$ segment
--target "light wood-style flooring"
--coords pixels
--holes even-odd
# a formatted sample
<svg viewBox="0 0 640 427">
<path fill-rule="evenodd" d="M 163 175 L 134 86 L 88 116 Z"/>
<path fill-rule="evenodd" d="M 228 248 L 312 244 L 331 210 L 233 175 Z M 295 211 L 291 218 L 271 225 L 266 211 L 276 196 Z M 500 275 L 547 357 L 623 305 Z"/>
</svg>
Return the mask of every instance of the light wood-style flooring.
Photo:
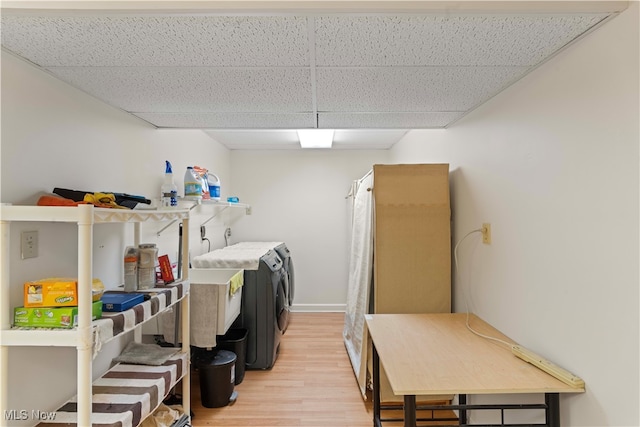
<svg viewBox="0 0 640 427">
<path fill-rule="evenodd" d="M 243 382 L 234 388 L 238 393 L 237 401 L 232 405 L 221 408 L 204 408 L 201 404 L 197 371 L 193 373 L 191 406 L 195 416 L 192 421 L 194 427 L 208 426 L 267 427 L 275 426 L 320 427 L 369 427 L 373 425 L 371 403 L 363 400 L 342 340 L 344 313 L 293 313 L 289 326 L 281 341 L 279 357 L 271 370 L 246 370 Z"/>
<path fill-rule="evenodd" d="M 342 335 L 344 320 L 344 313 L 293 313 L 288 328 L 281 341 L 279 357 L 271 370 L 247 370 L 242 383 L 234 387 L 238 394 L 236 402 L 232 405 L 220 408 L 206 408 L 201 405 L 198 373 L 192 370 L 191 406 L 194 416 L 192 423 L 193 427 L 218 426 L 248 427 L 252 426 L 267 427 L 293 426 L 298 427 L 373 427 L 373 411 L 370 395 L 366 402 L 362 396 L 344 345 Z M 382 418 L 402 418 L 402 412 L 386 410 Z M 403 422 L 384 422 L 385 427 L 403 426 Z M 428 411 L 420 417 L 432 417 Z M 446 416 L 452 416 L 451 411 L 447 411 Z"/>
</svg>

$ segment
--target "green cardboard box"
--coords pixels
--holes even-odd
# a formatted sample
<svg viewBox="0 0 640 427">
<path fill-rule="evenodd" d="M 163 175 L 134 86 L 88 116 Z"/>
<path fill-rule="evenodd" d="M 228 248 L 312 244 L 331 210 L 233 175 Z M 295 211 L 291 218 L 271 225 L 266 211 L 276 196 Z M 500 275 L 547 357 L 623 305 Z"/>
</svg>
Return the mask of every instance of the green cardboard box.
<svg viewBox="0 0 640 427">
<path fill-rule="evenodd" d="M 62 328 L 72 328 L 77 326 L 77 318 L 78 310 L 77 306 L 72 306 L 68 307 L 40 307 L 36 308 L 30 307 L 16 307 L 14 310 L 14 326 L 33 327 Z M 92 320 L 99 319 L 102 315 L 102 301 L 97 301 L 92 303 Z"/>
</svg>

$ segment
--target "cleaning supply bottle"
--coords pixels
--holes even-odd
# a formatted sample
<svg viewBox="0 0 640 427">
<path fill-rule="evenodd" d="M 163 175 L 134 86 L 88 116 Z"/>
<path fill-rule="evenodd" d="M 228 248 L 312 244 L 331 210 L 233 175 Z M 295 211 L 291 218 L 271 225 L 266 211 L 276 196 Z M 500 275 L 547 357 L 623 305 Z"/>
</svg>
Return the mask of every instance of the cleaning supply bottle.
<svg viewBox="0 0 640 427">
<path fill-rule="evenodd" d="M 165 209 L 176 208 L 177 206 L 177 187 L 174 182 L 173 178 L 171 162 L 166 161 L 164 182 L 161 188 L 161 208 Z"/>
<path fill-rule="evenodd" d="M 186 199 L 200 201 L 202 200 L 202 183 L 201 179 L 195 171 L 193 167 L 189 166 L 186 171 L 184 179 L 184 189 L 185 193 L 184 195 Z"/>
<path fill-rule="evenodd" d="M 219 201 L 221 197 L 221 182 L 217 175 L 216 175 L 208 171 L 207 177 L 210 195 L 211 199 Z"/>
<path fill-rule="evenodd" d="M 124 292 L 134 292 L 138 290 L 138 271 L 139 253 L 137 248 L 132 246 L 128 246 L 125 250 L 124 259 Z"/>
<path fill-rule="evenodd" d="M 193 168 L 194 171 L 200 179 L 202 184 L 202 199 L 205 200 L 210 199 L 210 192 L 207 177 L 208 169 L 194 165 Z"/>
</svg>

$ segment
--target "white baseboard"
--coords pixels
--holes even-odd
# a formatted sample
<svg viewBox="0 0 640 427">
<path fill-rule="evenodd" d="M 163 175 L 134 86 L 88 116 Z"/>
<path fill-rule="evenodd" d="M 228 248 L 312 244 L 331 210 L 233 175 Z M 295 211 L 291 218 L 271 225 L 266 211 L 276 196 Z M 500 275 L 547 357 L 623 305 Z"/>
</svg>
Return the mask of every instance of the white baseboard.
<svg viewBox="0 0 640 427">
<path fill-rule="evenodd" d="M 346 304 L 295 304 L 291 306 L 291 312 L 343 312 L 344 314 L 346 308 Z"/>
</svg>

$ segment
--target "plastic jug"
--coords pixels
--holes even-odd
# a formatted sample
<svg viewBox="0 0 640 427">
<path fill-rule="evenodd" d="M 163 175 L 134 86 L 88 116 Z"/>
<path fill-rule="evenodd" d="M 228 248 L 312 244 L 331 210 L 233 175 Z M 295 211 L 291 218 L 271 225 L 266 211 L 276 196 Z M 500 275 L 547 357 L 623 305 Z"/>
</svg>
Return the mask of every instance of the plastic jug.
<svg viewBox="0 0 640 427">
<path fill-rule="evenodd" d="M 214 174 L 209 172 L 207 175 L 210 197 L 215 200 L 219 201 L 221 198 L 221 184 L 220 180 L 218 176 Z"/>
<path fill-rule="evenodd" d="M 194 171 L 193 167 L 189 166 L 185 172 L 184 183 L 185 198 L 192 200 L 202 200 L 202 182 L 198 174 Z"/>
<path fill-rule="evenodd" d="M 202 186 L 202 200 L 210 199 L 210 191 L 207 178 L 208 170 L 202 167 L 194 165 L 193 170 L 199 178 L 201 182 Z"/>
</svg>

